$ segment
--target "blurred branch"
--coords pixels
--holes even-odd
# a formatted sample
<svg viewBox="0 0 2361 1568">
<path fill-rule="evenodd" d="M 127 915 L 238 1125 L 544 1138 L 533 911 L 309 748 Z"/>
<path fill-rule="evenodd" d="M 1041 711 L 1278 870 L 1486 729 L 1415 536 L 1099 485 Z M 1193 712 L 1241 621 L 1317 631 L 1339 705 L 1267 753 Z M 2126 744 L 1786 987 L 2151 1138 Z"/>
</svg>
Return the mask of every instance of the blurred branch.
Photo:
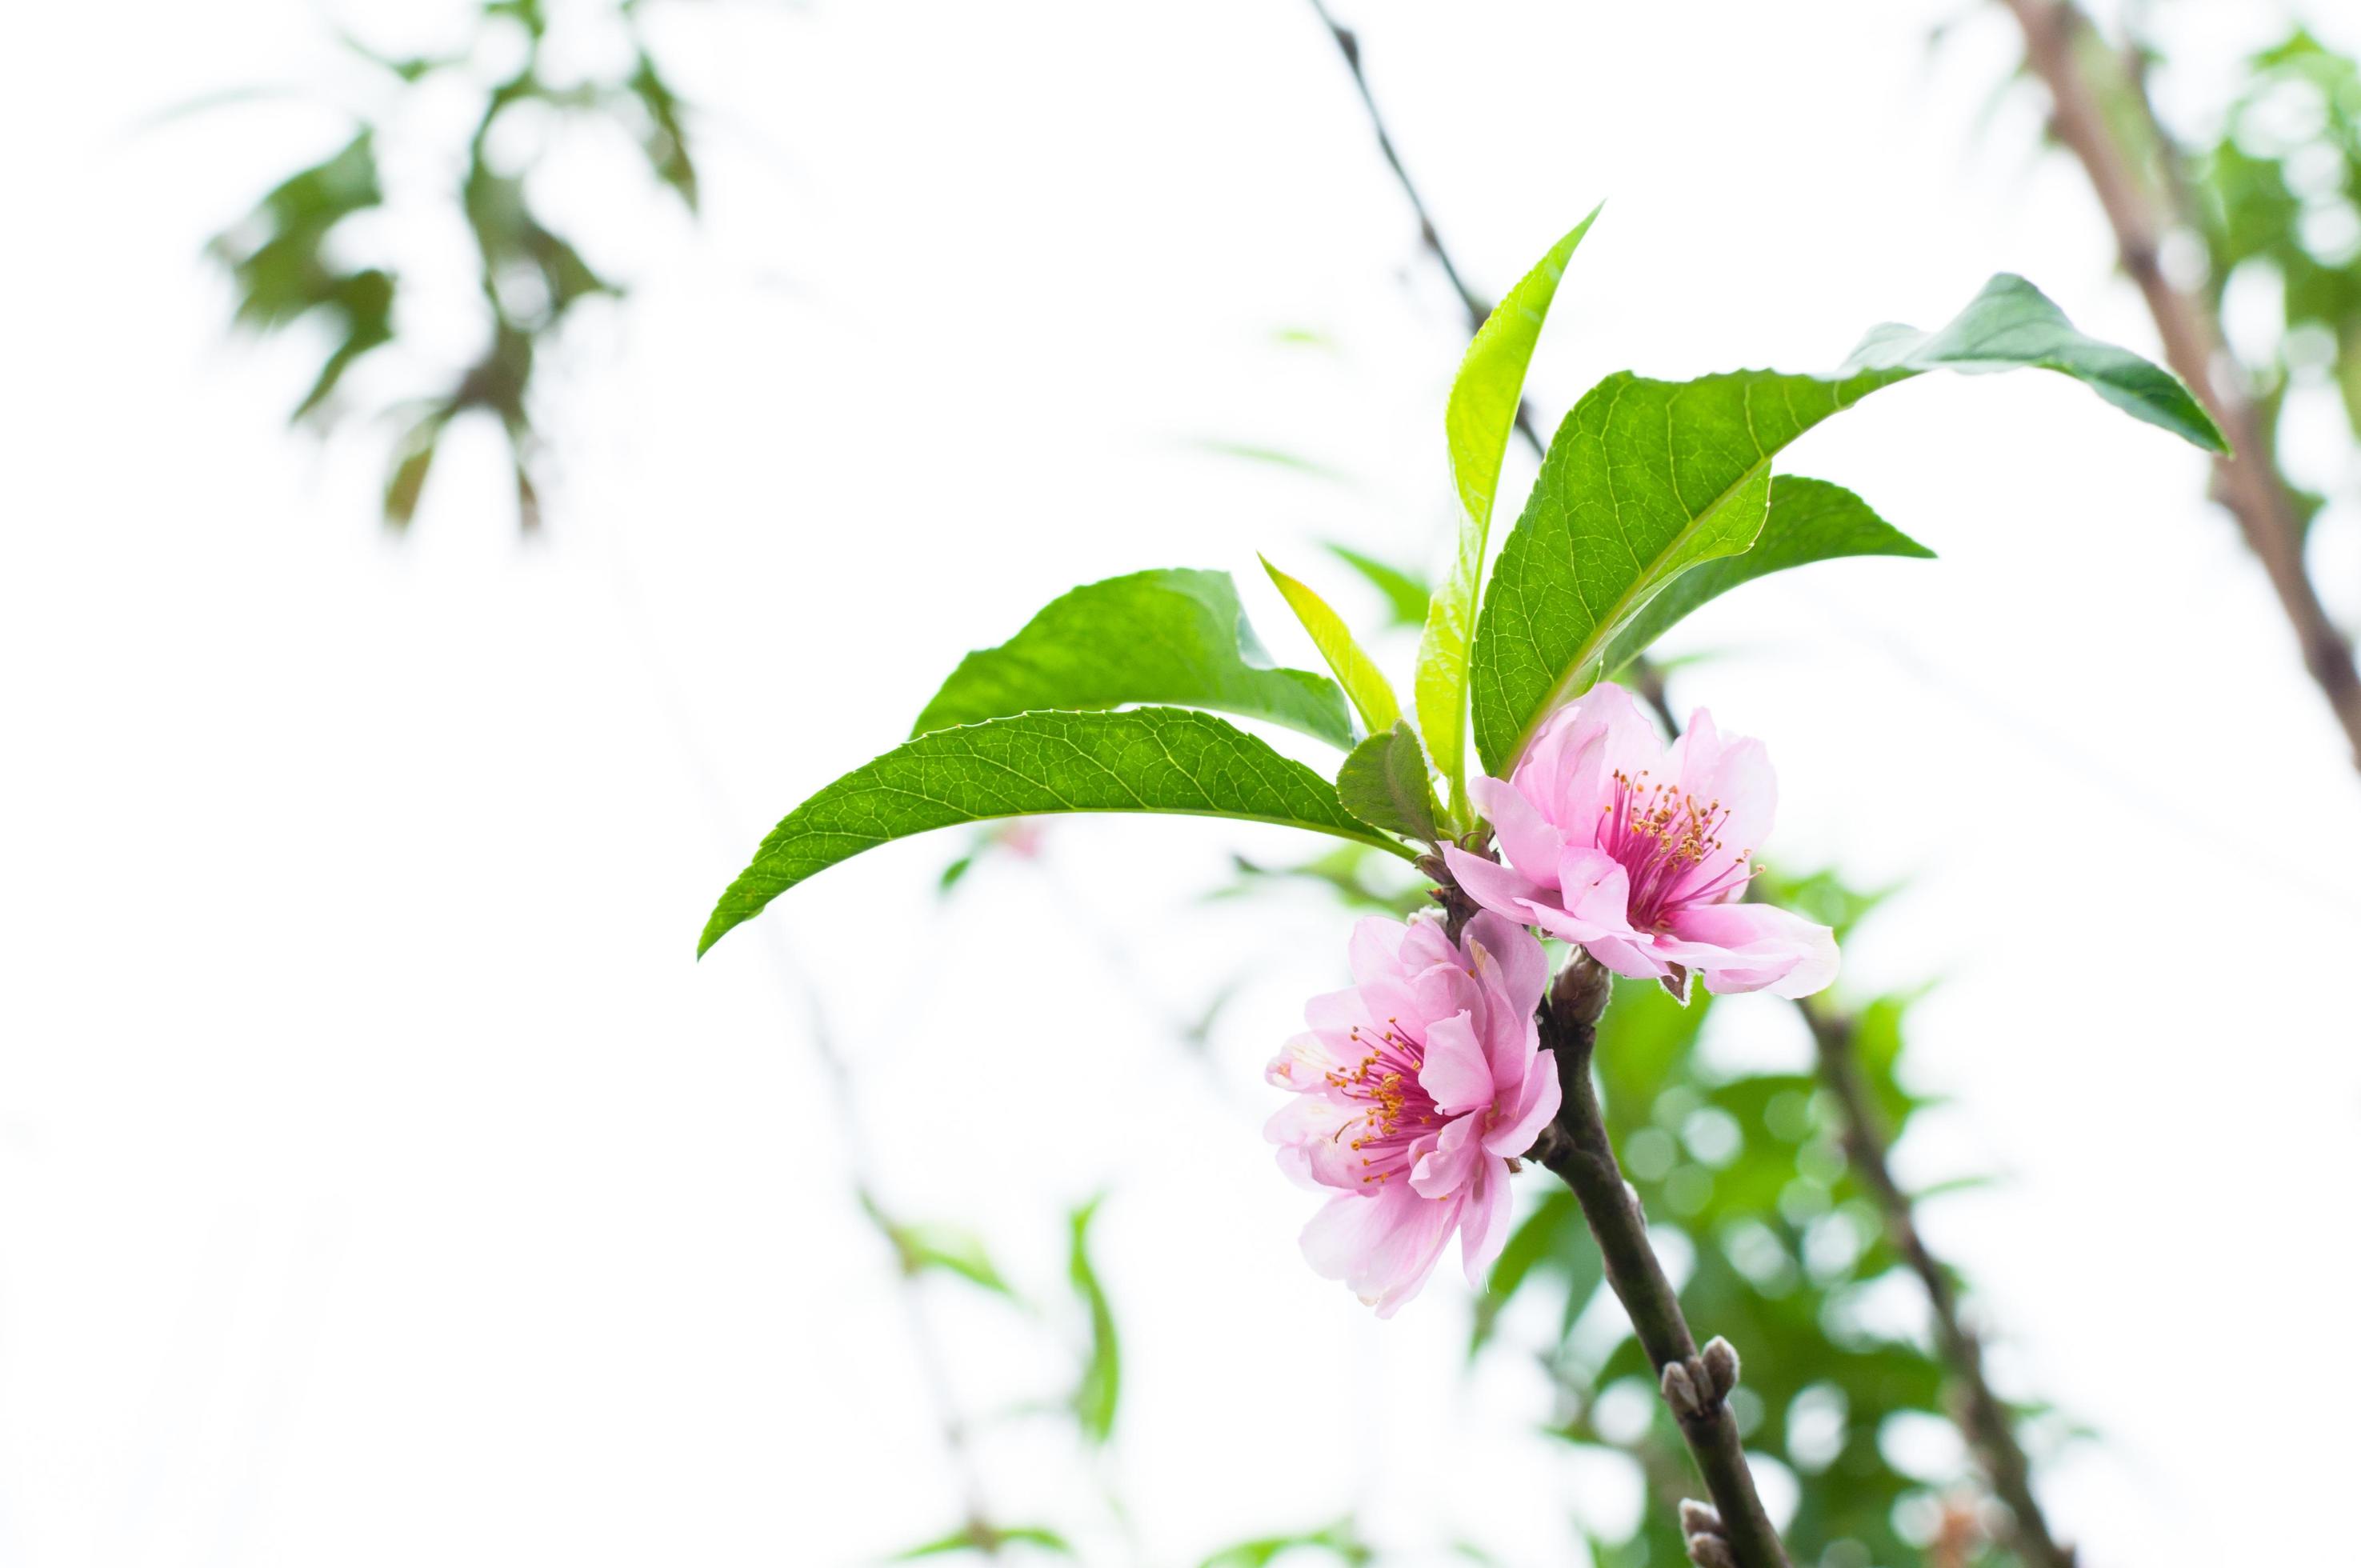
<svg viewBox="0 0 2361 1568">
<path fill-rule="evenodd" d="M 1963 1321 L 1953 1276 L 1929 1251 L 1916 1225 L 1913 1203 L 1891 1173 L 1886 1135 L 1861 1075 L 1852 1042 L 1855 1025 L 1852 1018 L 1800 1000 L 1795 1004 L 1814 1036 L 1820 1080 L 1839 1105 L 1843 1142 L 1849 1160 L 1878 1207 L 1889 1237 L 1925 1288 L 1932 1310 L 1938 1350 L 1958 1381 L 1955 1418 L 1980 1455 L 1996 1494 L 2013 1513 L 2013 1540 L 2031 1568 L 2074 1568 L 2075 1552 L 2058 1542 L 2031 1488 L 2030 1464 L 2005 1405 L 1996 1398 L 1984 1374 L 1980 1342 Z"/>
<path fill-rule="evenodd" d="M 1493 306 L 1469 286 L 1444 244 L 1416 184 L 1406 169 L 1363 70 L 1357 34 L 1334 20 L 1323 0 L 1309 0 L 1342 55 L 1370 122 L 1378 148 L 1418 220 L 1422 243 L 1441 268 L 1463 306 L 1471 334 L 1482 327 Z M 1520 400 L 1515 426 L 1538 457 L 1545 449 L 1527 403 Z"/>
<path fill-rule="evenodd" d="M 2302 551 L 2302 519 L 2290 487 L 2272 458 L 2271 431 L 2246 389 L 2250 377 L 2230 353 L 2212 304 L 2167 278 L 2158 247 L 2174 229 L 2203 232 L 2186 181 L 2177 174 L 2181 154 L 2156 115 L 2136 72 L 2113 84 L 2136 115 L 2163 165 L 2158 180 L 2147 179 L 2110 123 L 2102 85 L 2092 81 L 2085 60 L 2120 71 L 2123 62 L 2110 50 L 2077 47 L 2098 35 L 2091 22 L 2070 0 L 2003 0 L 2025 33 L 2028 65 L 2048 88 L 2052 102 L 2051 130 L 2081 164 L 2114 235 L 2121 266 L 2137 286 L 2159 333 L 2168 362 L 2211 411 L 2235 449 L 2215 463 L 2212 494 L 2229 511 L 2272 585 L 2308 670 L 2344 729 L 2361 768 L 2361 681 L 2350 642 L 2326 614 L 2309 576 Z"/>
<path fill-rule="evenodd" d="M 1528 1154 L 1572 1188 L 1601 1253 L 1608 1280 L 1624 1306 L 1714 1503 L 1710 1512 L 1684 1505 L 1683 1525 L 1693 1562 L 1710 1568 L 1785 1568 L 1789 1562 L 1757 1494 L 1728 1395 L 1737 1383 L 1738 1363 L 1727 1342 L 1716 1339 L 1700 1354 L 1677 1297 L 1653 1248 L 1642 1209 L 1617 1160 L 1590 1075 L 1598 1022 L 1611 992 L 1611 975 L 1578 951 L 1561 973 L 1538 1014 L 1542 1045 L 1554 1051 L 1562 1091 L 1561 1110 Z"/>
</svg>

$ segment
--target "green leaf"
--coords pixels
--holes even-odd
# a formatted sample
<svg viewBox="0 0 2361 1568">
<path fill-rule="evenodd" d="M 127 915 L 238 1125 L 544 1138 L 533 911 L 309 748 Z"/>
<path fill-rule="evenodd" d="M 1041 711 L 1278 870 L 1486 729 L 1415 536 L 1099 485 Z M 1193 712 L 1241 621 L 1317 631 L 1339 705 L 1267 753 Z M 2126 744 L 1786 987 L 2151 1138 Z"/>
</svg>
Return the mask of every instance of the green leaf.
<svg viewBox="0 0 2361 1568">
<path fill-rule="evenodd" d="M 1120 1398 L 1121 1364 L 1119 1342 L 1111 1306 L 1093 1266 L 1088 1246 L 1088 1229 L 1103 1199 L 1103 1194 L 1071 1213 L 1070 1280 L 1087 1311 L 1091 1327 L 1091 1346 L 1072 1402 L 1078 1424 L 1088 1442 L 1102 1445 L 1111 1437 Z"/>
<path fill-rule="evenodd" d="M 1349 1564 L 1365 1564 L 1374 1560 L 1374 1552 L 1360 1537 L 1356 1522 L 1349 1518 L 1322 1529 L 1265 1537 L 1240 1542 L 1205 1558 L 1199 1568 L 1266 1568 L 1282 1556 L 1302 1548 L 1324 1552 Z"/>
<path fill-rule="evenodd" d="M 1501 553 L 1482 607 L 1470 668 L 1475 732 L 1485 767 L 1504 775 L 1544 718 L 1598 679 L 1611 642 L 1656 593 L 1692 566 L 1749 549 L 1768 518 L 1773 457 L 1805 432 L 1877 389 L 1936 367 L 1978 372 L 2037 366 L 2083 379 L 2110 401 L 2213 451 L 2219 434 L 2168 372 L 2074 332 L 2052 304 L 2020 278 L 1994 278 L 1957 320 L 1933 334 L 1881 326 L 1835 379 L 1744 370 L 1675 384 L 1618 372 L 1589 390 L 1561 425 L 1525 510 Z"/>
<path fill-rule="evenodd" d="M 1300 620 L 1372 734 L 1388 729 L 1401 717 L 1399 702 L 1381 670 L 1362 650 L 1341 618 L 1312 590 L 1264 559 L 1262 563 L 1268 574 Z"/>
<path fill-rule="evenodd" d="M 1449 785 L 1454 817 L 1466 817 L 1464 737 L 1467 705 L 1469 649 L 1477 622 L 1477 593 L 1501 466 L 1516 422 L 1526 371 L 1557 284 L 1571 256 L 1598 213 L 1595 207 L 1502 300 L 1473 338 L 1455 381 L 1446 411 L 1446 435 L 1462 517 L 1455 556 L 1445 579 L 1432 597 L 1413 682 L 1414 702 L 1428 750 Z"/>
<path fill-rule="evenodd" d="M 690 155 L 681 103 L 658 71 L 653 59 L 642 49 L 626 86 L 643 108 L 648 121 L 642 133 L 642 148 L 655 175 L 676 192 L 692 214 L 699 207 L 698 175 Z"/>
<path fill-rule="evenodd" d="M 2212 453 L 2226 455 L 2230 449 L 2219 428 L 2177 377 L 2136 355 L 2079 333 L 2058 307 L 2023 277 L 1999 273 L 1954 320 L 1930 334 L 1902 323 L 1883 323 L 1872 330 L 1837 374 L 1846 376 L 1863 371 L 1912 373 L 1941 368 L 1974 375 L 2035 367 L 2061 373 L 2082 382 L 2114 406 Z"/>
<path fill-rule="evenodd" d="M 1392 627 L 1422 627 L 1432 599 L 1433 585 L 1417 574 L 1364 554 L 1340 543 L 1331 543 L 1325 547 L 1341 561 L 1353 568 L 1385 596 Z"/>
<path fill-rule="evenodd" d="M 1784 475 L 1773 477 L 1766 520 L 1753 545 L 1742 554 L 1712 559 L 1682 575 L 1643 606 L 1615 636 L 1602 660 L 1610 677 L 1646 650 L 1658 636 L 1700 606 L 1747 581 L 1812 562 L 1848 556 L 1883 555 L 1932 559 L 1935 554 L 1887 523 L 1853 492 L 1823 480 Z"/>
<path fill-rule="evenodd" d="M 1030 1545 L 1058 1555 L 1071 1557 L 1076 1555 L 1069 1541 L 1053 1530 L 1038 1526 L 997 1527 L 980 1520 L 961 1526 L 944 1535 L 895 1554 L 890 1561 L 911 1561 L 970 1552 L 995 1557 L 1004 1547 L 1014 1544 Z"/>
<path fill-rule="evenodd" d="M 718 903 L 699 941 L 699 954 L 779 894 L 821 870 L 892 839 L 973 820 L 1062 812 L 1145 812 L 1220 817 L 1294 826 L 1369 844 L 1410 859 L 1410 851 L 1345 811 L 1333 786 L 1316 773 L 1216 718 L 1187 709 L 1154 707 L 1112 713 L 1032 713 L 916 737 L 827 786 L 783 818 Z"/>
<path fill-rule="evenodd" d="M 1337 779 L 1339 795 L 1346 809 L 1367 823 L 1432 845 L 1438 838 L 1436 813 L 1426 762 L 1417 738 L 1407 723 L 1398 719 L 1391 729 L 1374 734 L 1356 748 L 1344 763 Z"/>
<path fill-rule="evenodd" d="M 1009 1299 L 1017 1299 L 1016 1294 L 994 1264 L 980 1235 L 954 1226 L 895 1221 L 864 1190 L 858 1198 L 864 1213 L 894 1248 L 902 1272 L 914 1277 L 934 1269 L 950 1273 Z"/>
<path fill-rule="evenodd" d="M 1317 673 L 1275 667 L 1247 621 L 1229 575 L 1216 571 L 1166 569 L 1141 572 L 1081 587 L 1052 601 L 1005 643 L 968 654 L 927 706 L 912 729 L 915 735 L 1035 710 L 1096 710 L 1148 702 L 1204 707 L 1277 723 L 1346 749 L 1353 745 L 1353 729 L 1342 692 Z"/>
</svg>

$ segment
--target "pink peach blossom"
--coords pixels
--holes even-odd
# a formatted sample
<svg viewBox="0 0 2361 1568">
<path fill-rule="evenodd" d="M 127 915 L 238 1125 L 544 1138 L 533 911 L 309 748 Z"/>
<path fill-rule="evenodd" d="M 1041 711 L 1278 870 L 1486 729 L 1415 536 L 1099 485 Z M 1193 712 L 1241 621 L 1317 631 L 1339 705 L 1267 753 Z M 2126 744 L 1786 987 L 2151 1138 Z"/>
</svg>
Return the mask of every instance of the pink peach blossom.
<svg viewBox="0 0 2361 1568">
<path fill-rule="evenodd" d="M 1513 920 L 1479 913 L 1455 948 L 1437 917 L 1363 920 L 1350 943 L 1355 988 L 1314 999 L 1305 1009 L 1310 1030 L 1290 1041 L 1267 1069 L 1269 1081 L 1298 1094 L 1266 1127 L 1284 1169 L 1307 1185 L 1339 1190 L 1302 1232 L 1303 1253 L 1317 1273 L 1342 1280 L 1384 1318 L 1418 1292 L 1455 1230 L 1470 1282 L 1478 1285 L 1505 1242 L 1510 1213 L 1509 1160 L 1524 1153 L 1559 1108 L 1560 1091 L 1552 1052 L 1538 1049 L 1535 1014 L 1549 972 L 1542 944 Z"/>
<path fill-rule="evenodd" d="M 1839 959 L 1832 931 L 1773 906 L 1740 901 L 1752 874 L 1752 856 L 1771 828 L 1775 795 L 1773 771 L 1759 740 L 1722 739 L 1702 708 L 1668 750 L 1625 689 L 1603 683 L 1556 715 L 1540 731 L 1507 783 L 1483 777 L 1471 784 L 1470 796 L 1492 824 L 1505 864 L 1446 845 L 1444 861 L 1460 886 L 1478 905 L 1583 948 L 1598 962 L 1624 976 L 1658 979 L 1684 1000 L 1692 972 L 1714 993 L 1767 990 L 1790 999 L 1816 992 L 1834 980 Z"/>
</svg>

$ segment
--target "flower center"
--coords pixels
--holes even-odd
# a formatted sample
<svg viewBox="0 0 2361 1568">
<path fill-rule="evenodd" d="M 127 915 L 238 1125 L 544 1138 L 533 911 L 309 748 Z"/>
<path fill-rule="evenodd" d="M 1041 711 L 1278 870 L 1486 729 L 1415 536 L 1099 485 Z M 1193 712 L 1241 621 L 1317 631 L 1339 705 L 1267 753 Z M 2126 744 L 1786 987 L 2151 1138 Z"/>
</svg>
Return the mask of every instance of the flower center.
<svg viewBox="0 0 2361 1568">
<path fill-rule="evenodd" d="M 1350 1036 L 1366 1053 L 1353 1067 L 1330 1070 L 1326 1080 L 1345 1097 L 1367 1106 L 1356 1119 L 1348 1120 L 1334 1135 L 1340 1140 L 1352 1134 L 1348 1146 L 1362 1156 L 1363 1184 L 1382 1184 L 1393 1175 L 1409 1169 L 1409 1146 L 1437 1123 L 1437 1108 L 1419 1082 L 1424 1050 L 1398 1027 L 1398 1019 L 1390 1019 L 1378 1035 L 1356 1025 Z"/>
<path fill-rule="evenodd" d="M 1741 851 L 1730 864 L 1712 876 L 1701 874 L 1700 869 L 1725 848 L 1719 834 L 1730 816 L 1719 800 L 1702 802 L 1669 783 L 1649 783 L 1649 769 L 1635 777 L 1615 772 L 1615 798 L 1601 809 L 1604 819 L 1598 844 L 1624 867 L 1630 879 L 1628 918 L 1640 929 L 1661 929 L 1666 917 L 1681 907 L 1721 898 L 1751 880 L 1750 851 Z"/>
</svg>

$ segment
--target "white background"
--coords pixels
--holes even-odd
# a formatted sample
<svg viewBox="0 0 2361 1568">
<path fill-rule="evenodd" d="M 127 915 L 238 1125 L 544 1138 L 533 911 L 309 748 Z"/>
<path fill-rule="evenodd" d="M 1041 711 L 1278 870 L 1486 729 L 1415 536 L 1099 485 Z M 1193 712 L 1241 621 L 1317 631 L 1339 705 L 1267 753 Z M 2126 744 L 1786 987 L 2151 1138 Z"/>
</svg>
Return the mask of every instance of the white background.
<svg viewBox="0 0 2361 1568">
<path fill-rule="evenodd" d="M 959 1506 L 882 1247 L 850 1203 L 851 1137 L 814 1053 L 807 982 L 851 1064 L 873 1176 L 902 1211 L 980 1226 L 1028 1289 L 1059 1299 L 1063 1205 L 1108 1189 L 1100 1243 L 1130 1353 L 1122 1433 L 1107 1469 L 1138 1530 L 1127 1543 L 1051 1421 L 1015 1421 L 985 1445 L 994 1514 L 1069 1528 L 1096 1561 L 1184 1562 L 1245 1532 L 1312 1525 L 1354 1508 L 1408 1562 L 1468 1535 L 1517 1563 L 1573 1561 L 1568 1509 L 1629 1508 L 1617 1484 L 1528 1433 L 1548 1405 L 1516 1358 L 1466 1379 L 1466 1288 L 1448 1272 L 1387 1326 L 1295 1257 L 1307 1197 L 1279 1181 L 1258 1138 L 1260 1060 L 1341 970 L 1345 922 L 1315 899 L 1204 905 L 1230 850 L 1289 852 L 1282 834 L 1172 820 L 1061 824 L 1039 863 L 990 860 L 947 905 L 930 891 L 953 838 L 895 845 L 829 874 L 693 965 L 709 899 L 788 805 L 895 740 L 943 673 L 1071 583 L 1155 564 L 1230 568 L 1282 659 L 1313 658 L 1253 568 L 1260 548 L 1369 615 L 1317 540 L 1434 560 L 1449 508 L 1439 416 L 1464 327 L 1422 256 L 1330 46 L 1302 5 L 844 4 L 658 7 L 655 36 L 701 120 L 710 222 L 688 225 L 606 136 L 566 139 L 537 193 L 635 296 L 587 319 L 552 367 L 547 533 L 517 538 L 492 438 L 456 435 L 407 539 L 375 525 L 379 431 L 318 447 L 281 428 L 319 345 L 235 339 L 201 243 L 343 129 L 320 107 L 273 100 L 155 125 L 172 104 L 258 83 L 382 99 L 302 3 L 36 6 L 13 18 L 0 454 L 0 1562 L 30 1563 L 856 1563 L 949 1528 Z M 1848 955 L 1851 990 L 1943 977 L 1914 1035 L 1919 1081 L 1957 1097 L 1905 1156 L 1914 1177 L 1991 1168 L 2004 1185 L 1930 1210 L 1933 1235 L 1982 1281 L 2004 1372 L 2103 1434 L 2046 1473 L 2058 1519 L 2096 1568 L 2318 1560 L 2316 1497 L 2361 1462 L 2335 1345 L 2355 1299 L 2361 793 L 2257 573 L 2202 496 L 2201 457 L 2057 377 L 1915 382 L 1809 435 L 1788 466 L 1850 484 L 1944 559 L 1842 564 L 1748 589 L 1677 634 L 1734 655 L 1682 677 L 1678 696 L 1771 742 L 1785 798 L 1773 859 L 1912 882 Z M 1460 4 L 1357 5 L 1373 77 L 1464 264 L 1497 290 L 1603 196 L 1542 346 L 1533 388 L 1551 411 L 1609 369 L 1826 368 L 1875 320 L 1941 320 L 1995 269 L 2031 275 L 2092 332 L 2153 350 L 2077 170 L 2037 148 L 2038 97 L 1994 91 L 2015 60 L 2004 16 L 1946 4 Z M 420 285 L 411 325 L 456 359 L 473 346 L 456 219 L 429 212 L 469 104 L 410 111 L 391 214 L 350 237 Z M 1059 1333 L 947 1288 L 926 1301 L 973 1413 L 1056 1389 Z M 2197 126 L 2274 6 L 2167 7 L 2168 97 Z M 455 8 L 374 4 L 333 16 L 388 48 L 446 38 Z M 2290 455 L 2314 483 L 2352 485 L 2334 419 L 2307 411 Z M 2325 591 L 2361 611 L 2352 509 L 2321 524 Z M 560 8 L 559 46 L 595 64 L 613 44 L 592 5 Z M 1245 974 L 1200 1060 L 1172 1028 Z M 1301 453 L 1333 479 L 1213 455 L 1224 440 Z M 1762 1055 L 1800 1048 L 1767 1002 L 1742 1025 Z M 353 389 L 390 396 L 431 367 L 388 361 Z"/>
</svg>

